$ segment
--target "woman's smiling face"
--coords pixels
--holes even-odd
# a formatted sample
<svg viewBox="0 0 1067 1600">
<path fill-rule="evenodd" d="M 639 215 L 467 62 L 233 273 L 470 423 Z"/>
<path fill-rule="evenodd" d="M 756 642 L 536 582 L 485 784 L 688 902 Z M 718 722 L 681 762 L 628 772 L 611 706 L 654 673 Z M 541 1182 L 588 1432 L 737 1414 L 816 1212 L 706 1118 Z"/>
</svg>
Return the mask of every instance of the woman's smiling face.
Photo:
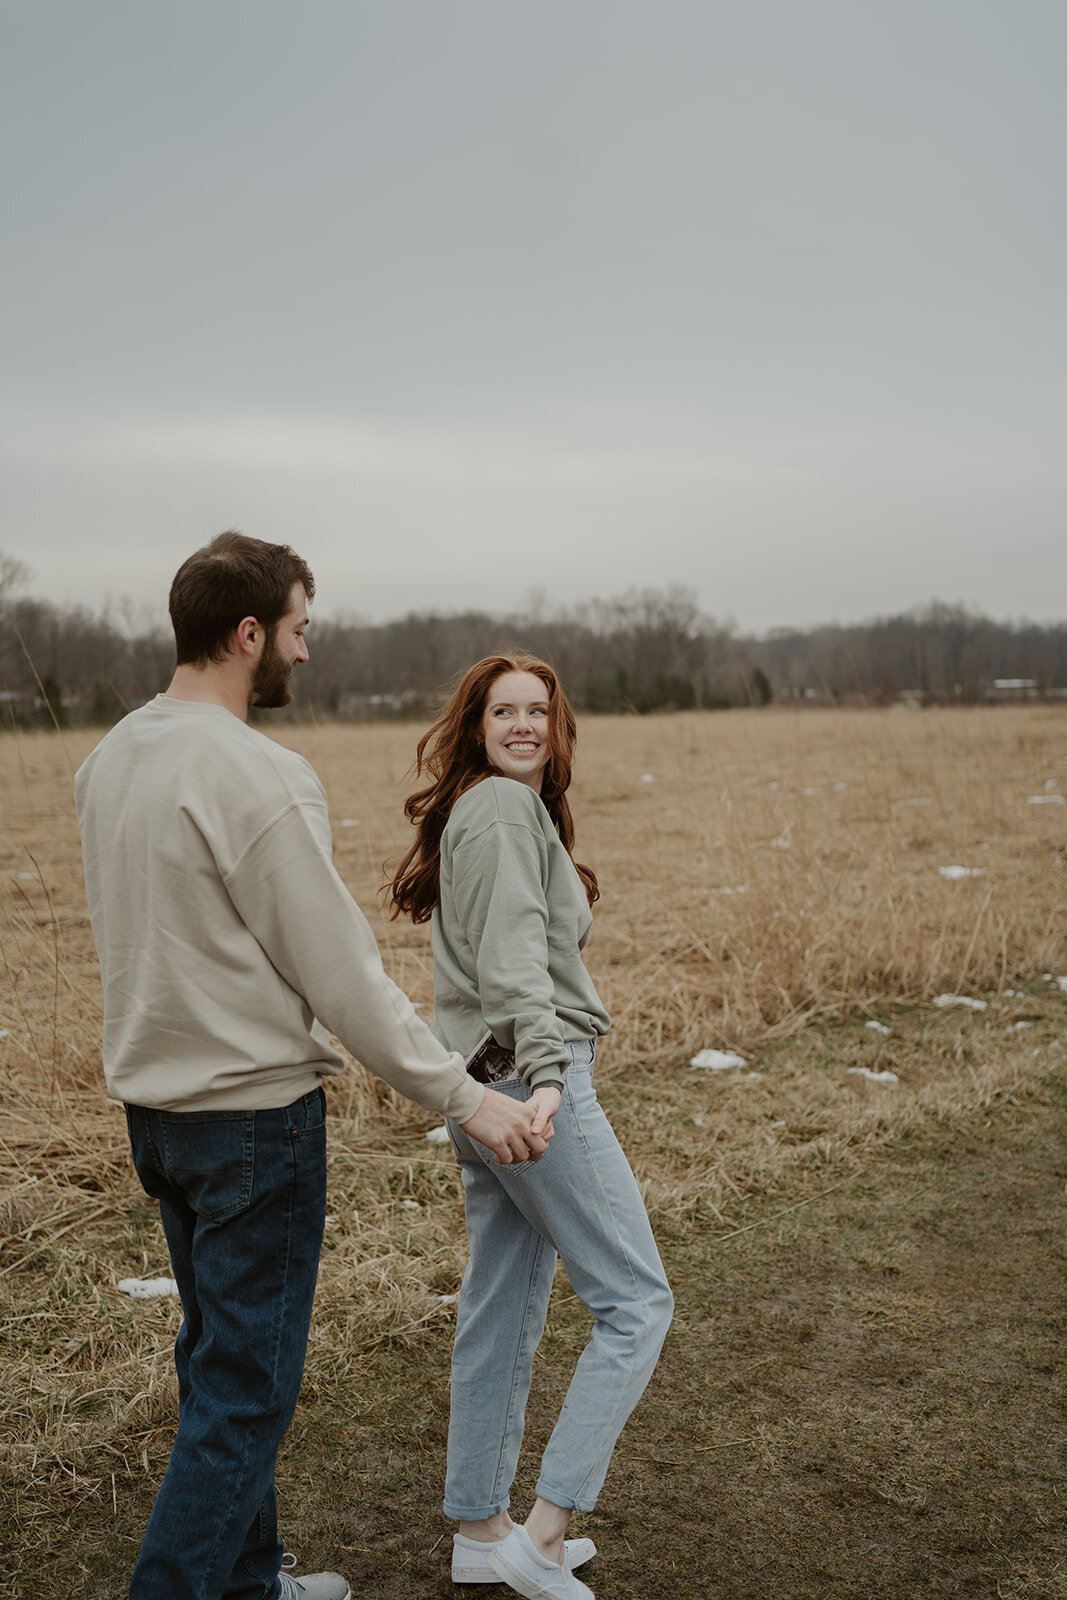
<svg viewBox="0 0 1067 1600">
<path fill-rule="evenodd" d="M 550 756 L 549 737 L 549 688 L 543 680 L 532 673 L 509 671 L 497 678 L 491 686 L 482 719 L 482 730 L 488 762 L 495 772 L 524 783 L 539 793 L 544 770 Z"/>
</svg>

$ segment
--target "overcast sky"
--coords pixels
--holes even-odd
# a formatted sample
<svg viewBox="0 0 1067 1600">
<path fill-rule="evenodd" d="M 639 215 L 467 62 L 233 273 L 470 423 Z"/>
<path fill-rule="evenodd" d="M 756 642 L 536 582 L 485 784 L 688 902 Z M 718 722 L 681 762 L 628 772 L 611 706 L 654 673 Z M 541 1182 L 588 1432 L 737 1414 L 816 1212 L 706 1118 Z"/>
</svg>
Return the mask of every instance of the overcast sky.
<svg viewBox="0 0 1067 1600">
<path fill-rule="evenodd" d="M 414 609 L 521 609 L 534 590 L 568 605 L 641 587 L 690 586 L 706 611 L 750 629 L 885 614 L 937 596 L 1005 617 L 1067 616 L 1066 7 L 1062 0 L 496 0 L 0 0 L 0 127 L 3 342 L 0 346 L 0 550 L 32 568 L 31 592 L 97 607 L 121 595 L 162 607 L 174 568 L 224 526 L 295 545 L 317 573 L 320 610 L 386 618 Z"/>
</svg>

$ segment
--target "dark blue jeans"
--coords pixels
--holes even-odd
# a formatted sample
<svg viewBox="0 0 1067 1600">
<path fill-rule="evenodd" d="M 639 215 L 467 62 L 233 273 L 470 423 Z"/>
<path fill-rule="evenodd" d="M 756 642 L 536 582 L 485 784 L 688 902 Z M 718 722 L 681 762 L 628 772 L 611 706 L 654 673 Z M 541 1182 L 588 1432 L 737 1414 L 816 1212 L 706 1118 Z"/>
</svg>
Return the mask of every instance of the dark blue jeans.
<svg viewBox="0 0 1067 1600">
<path fill-rule="evenodd" d="M 174 1349 L 179 1391 L 179 1423 L 170 1461 L 155 1502 L 131 1585 L 131 1600 L 274 1600 L 282 1552 L 277 1533 L 274 1473 L 277 1450 L 293 1414 L 302 1376 L 325 1216 L 325 1102 L 320 1088 L 285 1108 L 263 1111 L 173 1112 L 126 1106 L 134 1163 L 143 1187 L 158 1203 L 185 1315 Z"/>
</svg>

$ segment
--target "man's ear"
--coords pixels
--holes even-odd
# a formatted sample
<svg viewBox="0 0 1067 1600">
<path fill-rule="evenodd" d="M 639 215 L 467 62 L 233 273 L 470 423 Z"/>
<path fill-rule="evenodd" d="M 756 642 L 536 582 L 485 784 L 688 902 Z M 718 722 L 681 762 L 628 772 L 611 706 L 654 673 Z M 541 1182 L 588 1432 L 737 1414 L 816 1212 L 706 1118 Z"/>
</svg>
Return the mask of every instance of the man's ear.
<svg viewBox="0 0 1067 1600">
<path fill-rule="evenodd" d="M 239 654 L 251 655 L 256 653 L 257 646 L 262 637 L 264 631 L 262 626 L 254 616 L 249 616 L 242 619 L 237 625 L 234 631 L 235 648 Z"/>
</svg>

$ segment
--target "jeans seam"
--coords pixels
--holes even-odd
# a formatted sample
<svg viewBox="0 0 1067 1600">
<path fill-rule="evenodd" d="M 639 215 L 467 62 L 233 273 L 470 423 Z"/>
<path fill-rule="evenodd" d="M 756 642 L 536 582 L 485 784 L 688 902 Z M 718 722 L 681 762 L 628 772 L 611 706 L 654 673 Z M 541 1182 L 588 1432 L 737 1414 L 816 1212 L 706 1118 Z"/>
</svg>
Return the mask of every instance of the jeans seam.
<svg viewBox="0 0 1067 1600">
<path fill-rule="evenodd" d="M 279 1375 L 282 1336 L 289 1310 L 289 1298 L 292 1286 L 293 1237 L 297 1166 L 293 1144 L 290 1140 L 285 1149 L 288 1179 L 285 1218 L 284 1292 L 277 1297 L 277 1313 L 272 1331 L 270 1371 L 270 1398 L 276 1409 L 280 1402 Z M 250 1456 L 254 1446 L 258 1449 L 265 1419 L 261 1414 L 255 1428 L 246 1429 L 239 1473 L 234 1474 L 235 1492 L 209 1566 L 209 1573 L 213 1567 L 218 1545 L 233 1521 L 233 1507 L 238 1491 L 246 1476 Z M 251 1164 L 253 1168 L 252 1185 L 254 1178 L 256 1122 L 253 1117 Z M 254 1577 L 260 1577 L 246 1560 L 245 1565 Z"/>
<path fill-rule="evenodd" d="M 494 1500 L 498 1500 L 503 1492 L 499 1486 L 507 1440 L 513 1423 L 515 1398 L 520 1386 L 520 1373 L 524 1368 L 523 1356 L 529 1319 L 533 1285 L 536 1278 L 536 1269 L 547 1243 L 543 1238 L 539 1238 L 532 1260 L 522 1321 L 516 1343 L 516 1356 L 508 1405 L 501 1434 L 500 1451 L 494 1476 Z"/>
<path fill-rule="evenodd" d="M 639 1303 L 651 1324 L 651 1308 L 647 1294 L 643 1291 L 635 1272 L 629 1244 L 611 1200 L 600 1179 L 599 1169 L 593 1160 L 585 1135 L 579 1126 L 579 1134 L 605 1213 L 610 1219 L 620 1247 L 619 1255 L 629 1277 L 634 1304 Z M 578 1504 L 583 1491 L 597 1469 L 597 1463 L 590 1463 L 589 1469 L 582 1481 L 575 1488 L 573 1495 L 577 1509 L 588 1509 Z M 621 1391 L 617 1395 L 611 1415 L 615 1415 L 626 1402 Z M 625 1417 L 616 1432 L 616 1437 L 625 1423 Z M 601 1319 L 594 1317 L 594 1325 Z"/>
<path fill-rule="evenodd" d="M 219 1527 L 216 1542 L 207 1564 L 206 1578 L 210 1579 L 214 1573 L 220 1548 L 234 1520 L 234 1507 L 246 1472 L 249 1453 L 252 1441 L 246 1431 L 244 1439 L 244 1449 L 241 1459 L 239 1472 L 234 1475 L 234 1485 L 224 1522 Z M 230 1577 L 228 1572 L 224 1577 L 224 1582 Z"/>
<path fill-rule="evenodd" d="M 272 1393 L 275 1404 L 280 1400 L 278 1379 L 283 1328 L 290 1313 L 289 1303 L 292 1287 L 294 1217 L 297 1181 L 297 1162 L 295 1149 L 291 1140 L 286 1151 L 287 1157 L 288 1179 L 286 1214 L 286 1248 L 284 1274 L 284 1295 L 278 1296 L 278 1311 L 274 1332 L 271 1368 Z"/>
</svg>

